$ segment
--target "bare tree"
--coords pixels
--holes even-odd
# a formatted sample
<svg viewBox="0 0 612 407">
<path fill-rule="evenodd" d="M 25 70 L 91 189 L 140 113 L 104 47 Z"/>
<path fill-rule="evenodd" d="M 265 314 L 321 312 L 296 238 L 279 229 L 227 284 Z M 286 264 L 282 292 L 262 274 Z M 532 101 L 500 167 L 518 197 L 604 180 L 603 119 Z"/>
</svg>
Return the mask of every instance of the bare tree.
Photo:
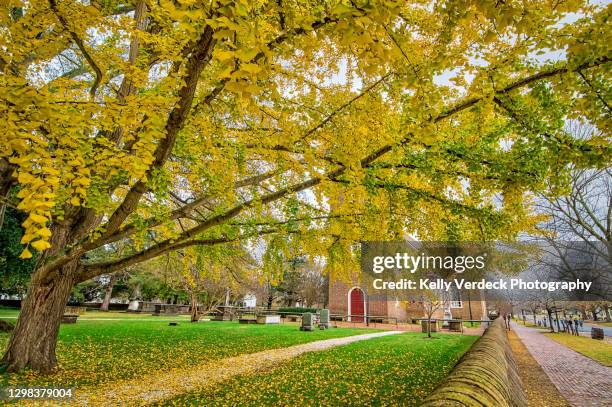
<svg viewBox="0 0 612 407">
<path fill-rule="evenodd" d="M 423 290 L 420 297 L 427 320 L 427 334 L 428 338 L 431 338 L 431 323 L 433 314 L 443 306 L 443 302 L 441 298 L 441 293 L 436 290 Z"/>
<path fill-rule="evenodd" d="M 321 305 L 324 301 L 325 289 L 325 278 L 319 269 L 311 267 L 303 273 L 299 289 L 299 293 L 302 303 L 307 307 Z"/>
</svg>

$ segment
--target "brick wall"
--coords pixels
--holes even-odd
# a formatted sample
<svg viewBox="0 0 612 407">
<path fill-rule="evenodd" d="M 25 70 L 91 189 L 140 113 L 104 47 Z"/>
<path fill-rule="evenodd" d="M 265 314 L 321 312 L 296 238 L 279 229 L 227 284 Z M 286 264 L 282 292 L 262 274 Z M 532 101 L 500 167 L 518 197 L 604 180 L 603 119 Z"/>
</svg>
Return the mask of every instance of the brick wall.
<svg viewBox="0 0 612 407">
<path fill-rule="evenodd" d="M 347 315 L 348 313 L 348 294 L 350 289 L 354 287 L 360 287 L 357 283 L 350 285 L 342 281 L 336 280 L 329 283 L 329 305 L 330 313 L 334 314 Z M 366 298 L 366 311 L 368 315 L 381 316 L 387 316 L 387 300 L 386 295 L 376 294 L 369 295 L 367 291 L 363 288 Z"/>
<path fill-rule="evenodd" d="M 393 298 L 389 298 L 384 294 L 373 294 L 369 295 L 365 289 L 366 299 L 367 314 L 373 316 L 380 316 L 396 318 L 401 322 L 409 321 L 414 318 L 423 318 L 425 314 L 422 304 L 417 301 L 397 301 Z M 481 293 L 475 295 L 471 292 L 470 297 L 471 301 L 467 301 L 468 295 L 463 292 L 461 296 L 462 302 L 462 308 L 452 308 L 451 311 L 453 318 L 470 319 L 482 319 L 487 317 L 486 304 Z M 352 287 L 359 286 L 356 282 L 351 285 L 342 281 L 336 280 L 329 283 L 329 309 L 332 314 L 348 315 L 348 292 Z M 441 307 L 434 313 L 433 318 L 440 319 L 444 318 L 444 309 Z M 470 315 L 470 306 L 471 308 L 471 318 Z"/>
</svg>

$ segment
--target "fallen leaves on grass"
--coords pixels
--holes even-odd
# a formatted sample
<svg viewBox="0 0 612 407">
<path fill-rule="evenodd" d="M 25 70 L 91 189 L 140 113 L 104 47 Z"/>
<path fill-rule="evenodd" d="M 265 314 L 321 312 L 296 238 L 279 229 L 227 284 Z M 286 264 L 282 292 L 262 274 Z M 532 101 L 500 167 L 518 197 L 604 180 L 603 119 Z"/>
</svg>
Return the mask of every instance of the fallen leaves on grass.
<svg viewBox="0 0 612 407">
<path fill-rule="evenodd" d="M 322 352 L 309 353 L 296 358 L 267 373 L 252 375 L 245 375 L 211 386 L 200 392 L 165 401 L 159 405 L 253 406 L 354 405 L 418 405 L 449 372 L 464 352 L 469 348 L 476 338 L 456 335 L 440 335 L 440 341 L 423 341 L 421 334 L 403 334 L 360 342 Z"/>
<path fill-rule="evenodd" d="M 72 325 L 62 325 L 57 348 L 58 367 L 50 376 L 41 376 L 30 370 L 14 374 L 3 374 L 0 378 L 0 386 L 20 386 L 81 387 L 140 377 L 152 373 L 178 370 L 242 354 L 252 353 L 267 349 L 280 348 L 312 341 L 364 333 L 364 330 L 350 329 L 339 329 L 310 332 L 301 332 L 293 325 L 266 326 L 262 325 L 240 325 L 235 322 L 203 322 L 195 324 L 186 323 L 170 328 L 167 322 L 126 320 L 120 321 L 80 321 Z M 8 342 L 9 334 L 0 334 L 0 349 L 4 349 Z"/>
</svg>

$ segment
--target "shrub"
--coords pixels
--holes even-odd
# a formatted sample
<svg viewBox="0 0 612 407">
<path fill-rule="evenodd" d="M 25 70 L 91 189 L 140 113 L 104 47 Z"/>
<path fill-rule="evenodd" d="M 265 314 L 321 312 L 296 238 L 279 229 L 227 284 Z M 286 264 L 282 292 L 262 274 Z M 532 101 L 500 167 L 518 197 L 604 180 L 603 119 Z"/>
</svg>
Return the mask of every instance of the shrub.
<svg viewBox="0 0 612 407">
<path fill-rule="evenodd" d="M 315 313 L 319 310 L 317 308 L 297 307 L 284 307 L 278 309 L 278 312 L 286 315 L 289 314 L 296 314 L 311 313 Z"/>
</svg>

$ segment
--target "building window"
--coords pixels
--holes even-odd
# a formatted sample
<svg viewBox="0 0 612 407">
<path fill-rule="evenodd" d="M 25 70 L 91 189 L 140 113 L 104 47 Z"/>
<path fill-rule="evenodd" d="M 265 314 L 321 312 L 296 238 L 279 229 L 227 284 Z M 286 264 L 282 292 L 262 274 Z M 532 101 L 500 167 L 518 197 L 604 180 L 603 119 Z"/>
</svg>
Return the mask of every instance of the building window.
<svg viewBox="0 0 612 407">
<path fill-rule="evenodd" d="M 462 301 L 451 301 L 451 308 L 462 308 Z"/>
</svg>

